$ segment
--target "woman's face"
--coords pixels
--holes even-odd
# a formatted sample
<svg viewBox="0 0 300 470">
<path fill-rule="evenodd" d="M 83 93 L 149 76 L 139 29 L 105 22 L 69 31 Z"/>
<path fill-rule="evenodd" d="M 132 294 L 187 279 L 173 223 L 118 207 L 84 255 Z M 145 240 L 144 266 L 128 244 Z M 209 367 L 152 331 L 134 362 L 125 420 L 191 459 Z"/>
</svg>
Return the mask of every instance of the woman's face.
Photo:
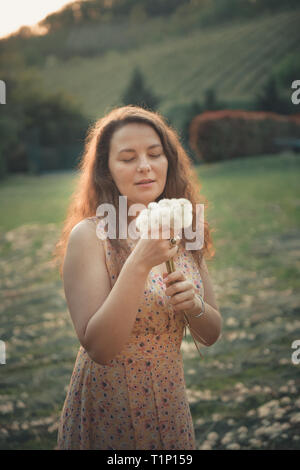
<svg viewBox="0 0 300 470">
<path fill-rule="evenodd" d="M 162 193 L 166 184 L 168 165 L 168 161 L 163 149 L 160 138 L 153 128 L 148 125 L 140 123 L 128 123 L 114 133 L 111 139 L 108 166 L 112 177 L 121 194 L 127 196 L 128 206 L 135 203 L 143 204 L 146 206 L 151 202 L 155 201 Z M 153 181 L 152 183 L 143 185 L 138 183 L 145 179 L 149 179 Z"/>
</svg>

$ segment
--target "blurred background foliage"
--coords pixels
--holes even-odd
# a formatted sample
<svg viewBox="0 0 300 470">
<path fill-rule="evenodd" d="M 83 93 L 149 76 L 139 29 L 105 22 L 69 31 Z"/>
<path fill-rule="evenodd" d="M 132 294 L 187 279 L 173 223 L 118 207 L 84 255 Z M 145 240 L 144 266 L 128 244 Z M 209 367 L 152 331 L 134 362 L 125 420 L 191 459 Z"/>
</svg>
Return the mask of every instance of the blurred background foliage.
<svg viewBox="0 0 300 470">
<path fill-rule="evenodd" d="M 89 0 L 74 2 L 49 15 L 39 23 L 41 35 L 26 26 L 0 41 L 0 77 L 7 84 L 7 104 L 0 109 L 0 179 L 13 172 L 30 172 L 37 174 L 47 171 L 74 168 L 81 154 L 86 130 L 90 122 L 100 117 L 113 107 L 131 103 L 161 112 L 180 135 L 183 144 L 194 163 L 202 163 L 190 145 L 190 125 L 194 117 L 207 110 L 237 109 L 275 112 L 286 115 L 295 113 L 295 107 L 291 102 L 291 82 L 300 75 L 299 46 L 299 31 L 300 7 L 298 1 L 256 0 Z"/>
</svg>

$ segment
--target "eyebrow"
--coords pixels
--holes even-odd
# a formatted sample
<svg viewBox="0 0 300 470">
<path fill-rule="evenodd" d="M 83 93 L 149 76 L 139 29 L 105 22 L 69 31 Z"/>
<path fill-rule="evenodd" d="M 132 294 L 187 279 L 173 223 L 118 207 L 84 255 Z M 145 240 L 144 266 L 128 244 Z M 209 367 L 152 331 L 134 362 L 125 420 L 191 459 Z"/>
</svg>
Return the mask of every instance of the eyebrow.
<svg viewBox="0 0 300 470">
<path fill-rule="evenodd" d="M 135 152 L 135 149 L 125 148 L 121 150 L 117 153 L 119 154 L 123 152 Z M 150 149 L 156 147 L 162 147 L 162 145 L 160 144 L 154 144 L 150 146 L 146 149 Z"/>
</svg>

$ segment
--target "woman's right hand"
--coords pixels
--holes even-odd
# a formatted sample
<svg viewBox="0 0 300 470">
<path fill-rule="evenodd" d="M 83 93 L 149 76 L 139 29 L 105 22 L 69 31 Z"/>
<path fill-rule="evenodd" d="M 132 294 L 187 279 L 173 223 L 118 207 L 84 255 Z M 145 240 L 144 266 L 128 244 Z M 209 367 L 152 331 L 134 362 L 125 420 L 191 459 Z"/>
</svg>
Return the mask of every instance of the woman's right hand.
<svg viewBox="0 0 300 470">
<path fill-rule="evenodd" d="M 161 238 L 155 239 L 150 239 L 150 234 L 148 239 L 144 238 L 140 238 L 131 254 L 132 258 L 137 263 L 143 266 L 150 271 L 152 267 L 159 265 L 167 261 L 172 258 L 177 254 L 178 250 L 178 244 L 171 248 L 170 247 L 170 238 L 162 238 L 164 232 L 160 232 Z"/>
</svg>

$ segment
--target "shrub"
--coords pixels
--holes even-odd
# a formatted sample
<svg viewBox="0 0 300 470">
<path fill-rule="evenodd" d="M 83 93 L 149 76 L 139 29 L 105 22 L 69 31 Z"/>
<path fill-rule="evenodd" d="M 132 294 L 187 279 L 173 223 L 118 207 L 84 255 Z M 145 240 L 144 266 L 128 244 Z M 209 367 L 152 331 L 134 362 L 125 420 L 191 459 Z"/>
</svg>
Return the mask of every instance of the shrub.
<svg viewBox="0 0 300 470">
<path fill-rule="evenodd" d="M 193 150 L 199 159 L 206 162 L 211 162 L 254 155 L 275 153 L 281 150 L 275 142 L 276 138 L 300 138 L 300 119 L 296 116 L 284 116 L 269 112 L 260 112 L 236 110 L 220 110 L 222 111 L 205 112 L 195 117 L 190 124 L 190 145 Z"/>
</svg>

